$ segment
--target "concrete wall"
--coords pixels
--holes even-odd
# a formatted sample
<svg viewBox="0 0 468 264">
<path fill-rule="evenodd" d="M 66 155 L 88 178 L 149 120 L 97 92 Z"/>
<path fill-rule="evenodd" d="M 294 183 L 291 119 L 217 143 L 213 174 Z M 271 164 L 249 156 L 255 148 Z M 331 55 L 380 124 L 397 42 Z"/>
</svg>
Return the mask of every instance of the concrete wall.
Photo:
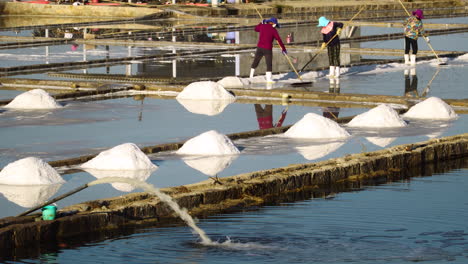
<svg viewBox="0 0 468 264">
<path fill-rule="evenodd" d="M 48 4 L 34 4 L 18 2 L 0 2 L 0 14 L 5 15 L 22 15 L 26 16 L 31 15 L 52 16 L 61 17 L 95 17 L 122 18 L 138 17 L 161 12 L 162 11 L 156 8 L 135 7 L 115 6 L 92 6 L 88 5 L 84 6 L 62 5 Z"/>
</svg>

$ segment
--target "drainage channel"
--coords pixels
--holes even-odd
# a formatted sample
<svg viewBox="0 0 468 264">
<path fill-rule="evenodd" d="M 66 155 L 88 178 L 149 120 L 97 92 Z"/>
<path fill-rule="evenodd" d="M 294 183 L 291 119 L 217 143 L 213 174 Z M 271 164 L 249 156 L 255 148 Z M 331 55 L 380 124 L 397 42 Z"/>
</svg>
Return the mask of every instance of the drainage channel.
<svg viewBox="0 0 468 264">
<path fill-rule="evenodd" d="M 209 180 L 198 183 L 162 189 L 167 194 L 180 206 L 187 209 L 191 216 L 204 217 L 218 213 L 236 211 L 255 206 L 260 206 L 289 197 L 303 197 L 303 193 L 321 193 L 341 191 L 348 186 L 355 187 L 366 183 L 399 180 L 418 175 L 430 175 L 440 169 L 445 169 L 449 166 L 466 167 L 468 158 L 468 134 L 430 140 L 422 142 L 397 146 L 373 152 L 359 153 L 315 163 L 297 164 L 279 168 L 247 173 L 219 179 L 221 184 L 215 185 Z M 19 251 L 26 246 L 38 247 L 41 243 L 75 238 L 95 232 L 104 232 L 125 227 L 135 227 L 177 221 L 171 210 L 154 195 L 147 193 L 133 193 L 127 195 L 87 202 L 66 207 L 59 211 L 55 220 L 41 222 L 39 214 L 19 217 L 11 217 L 0 219 L 0 247 L 5 249 L 2 254 Z"/>
</svg>

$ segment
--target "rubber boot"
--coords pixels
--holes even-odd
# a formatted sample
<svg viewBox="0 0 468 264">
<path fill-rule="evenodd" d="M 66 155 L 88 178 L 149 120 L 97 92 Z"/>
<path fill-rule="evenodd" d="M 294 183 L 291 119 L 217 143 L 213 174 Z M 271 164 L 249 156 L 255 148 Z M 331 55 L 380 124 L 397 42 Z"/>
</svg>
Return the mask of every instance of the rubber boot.
<svg viewBox="0 0 468 264">
<path fill-rule="evenodd" d="M 272 72 L 266 72 L 266 82 L 269 83 L 274 83 L 274 81 L 272 79 Z"/>
<path fill-rule="evenodd" d="M 404 64 L 409 65 L 410 63 L 410 61 L 409 54 L 404 54 Z"/>
<path fill-rule="evenodd" d="M 252 68 L 250 70 L 250 78 L 253 78 L 254 76 L 255 70 L 256 69 Z"/>
<path fill-rule="evenodd" d="M 411 76 L 415 76 L 416 74 L 416 68 L 411 68 L 410 70 L 410 74 Z"/>
<path fill-rule="evenodd" d="M 412 54 L 410 56 L 410 64 L 412 65 L 416 65 L 416 55 Z"/>
<path fill-rule="evenodd" d="M 404 72 L 405 77 L 408 76 L 409 76 L 409 70 L 407 69 L 405 69 Z"/>
<path fill-rule="evenodd" d="M 335 68 L 335 78 L 339 78 L 340 74 L 340 68 L 341 67 L 337 66 Z"/>
<path fill-rule="evenodd" d="M 327 77 L 332 78 L 334 78 L 335 70 L 335 66 L 330 66 L 329 71 L 329 75 L 328 73 Z"/>
</svg>

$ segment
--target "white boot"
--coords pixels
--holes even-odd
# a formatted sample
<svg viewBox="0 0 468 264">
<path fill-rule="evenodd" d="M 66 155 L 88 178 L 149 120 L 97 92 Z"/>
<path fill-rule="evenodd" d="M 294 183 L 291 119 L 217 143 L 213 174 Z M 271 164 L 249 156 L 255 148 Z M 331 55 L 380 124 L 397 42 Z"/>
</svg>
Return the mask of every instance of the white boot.
<svg viewBox="0 0 468 264">
<path fill-rule="evenodd" d="M 416 68 L 411 68 L 410 70 L 410 74 L 411 76 L 415 76 L 416 74 Z"/>
<path fill-rule="evenodd" d="M 410 63 L 410 61 L 409 54 L 404 54 L 404 64 L 409 65 Z"/>
<path fill-rule="evenodd" d="M 272 72 L 266 72 L 266 82 L 269 83 L 274 83 L 274 81 L 272 79 Z"/>
<path fill-rule="evenodd" d="M 409 75 L 409 70 L 407 69 L 404 70 L 404 75 L 407 76 Z"/>
<path fill-rule="evenodd" d="M 328 73 L 327 77 L 332 78 L 334 77 L 335 71 L 335 66 L 330 66 L 329 69 L 329 75 Z"/>
<path fill-rule="evenodd" d="M 410 64 L 412 65 L 416 65 L 416 55 L 412 54 L 410 56 L 410 62 L 411 60 Z"/>
<path fill-rule="evenodd" d="M 335 78 L 338 78 L 340 75 L 340 68 L 341 67 L 337 66 L 335 68 Z"/>
<path fill-rule="evenodd" d="M 250 78 L 253 78 L 254 76 L 255 70 L 256 69 L 252 68 L 250 70 Z"/>
</svg>

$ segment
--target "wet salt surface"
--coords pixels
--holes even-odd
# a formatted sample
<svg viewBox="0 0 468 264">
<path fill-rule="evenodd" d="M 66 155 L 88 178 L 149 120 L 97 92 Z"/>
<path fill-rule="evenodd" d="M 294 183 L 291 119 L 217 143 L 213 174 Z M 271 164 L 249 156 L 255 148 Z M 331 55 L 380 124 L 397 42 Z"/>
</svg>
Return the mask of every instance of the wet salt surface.
<svg viewBox="0 0 468 264">
<path fill-rule="evenodd" d="M 468 198 L 465 194 L 468 183 L 465 170 L 455 170 L 450 172 L 429 177 L 420 177 L 405 181 L 376 186 L 370 186 L 358 191 L 335 194 L 325 198 L 319 198 L 252 209 L 237 213 L 216 215 L 199 221 L 198 226 L 203 229 L 212 240 L 224 242 L 224 246 L 205 247 L 199 244 L 196 236 L 184 225 L 153 229 L 144 229 L 136 233 L 86 244 L 79 247 L 68 245 L 56 252 L 41 255 L 39 258 L 23 260 L 28 263 L 37 263 L 46 261 L 69 262 L 78 258 L 85 262 L 100 262 L 153 263 L 157 261 L 168 263 L 248 263 L 385 263 L 466 263 L 468 256 L 468 227 L 466 223 Z"/>
</svg>

